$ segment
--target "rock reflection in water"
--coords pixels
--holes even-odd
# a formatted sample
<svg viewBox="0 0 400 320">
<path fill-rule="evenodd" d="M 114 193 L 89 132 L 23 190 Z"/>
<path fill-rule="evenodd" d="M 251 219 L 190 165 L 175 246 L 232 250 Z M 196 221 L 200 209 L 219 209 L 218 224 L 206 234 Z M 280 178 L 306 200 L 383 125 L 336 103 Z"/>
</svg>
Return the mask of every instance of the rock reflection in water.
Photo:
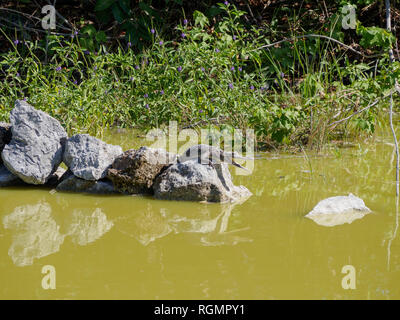
<svg viewBox="0 0 400 320">
<path fill-rule="evenodd" d="M 189 238 L 198 244 L 209 246 L 234 245 L 238 243 L 251 241 L 251 239 L 238 236 L 238 232 L 243 230 L 229 230 L 229 222 L 233 208 L 238 204 L 199 204 L 195 207 L 191 204 L 178 209 L 170 207 L 159 207 L 160 202 L 154 203 L 148 202 L 144 208 L 118 217 L 112 221 L 108 219 L 102 208 L 97 204 L 87 207 L 72 208 L 61 201 L 59 208 L 57 205 L 57 220 L 53 214 L 51 205 L 44 200 L 40 200 L 37 204 L 29 204 L 16 207 L 13 212 L 3 218 L 4 227 L 12 231 L 12 242 L 8 253 L 15 265 L 20 266 L 32 265 L 35 260 L 58 252 L 65 239 L 70 238 L 73 243 L 84 246 L 96 241 L 113 228 L 114 224 L 120 232 L 134 238 L 140 243 L 145 246 L 170 234 L 188 234 L 199 235 Z"/>
<path fill-rule="evenodd" d="M 344 213 L 319 214 L 306 216 L 310 219 L 312 220 L 319 225 L 323 226 L 330 227 L 346 224 L 350 224 L 356 220 L 363 218 L 364 216 L 368 214 L 368 212 L 363 212 L 355 210 L 354 210 Z"/>
<path fill-rule="evenodd" d="M 52 208 L 47 202 L 39 202 L 38 204 L 32 205 L 25 205 L 17 207 L 10 215 L 4 217 L 3 222 L 5 228 L 10 229 L 14 232 L 13 236 L 13 240 L 8 252 L 15 265 L 20 266 L 32 265 L 35 259 L 47 256 L 58 251 L 64 240 L 65 236 L 59 233 L 60 228 L 52 216 Z"/>
<path fill-rule="evenodd" d="M 252 242 L 253 240 L 249 238 L 238 235 L 242 232 L 249 229 L 248 228 L 244 228 L 233 230 L 229 230 L 229 221 L 231 217 L 233 208 L 238 205 L 246 201 L 246 198 L 240 202 L 233 204 L 229 204 L 221 206 L 221 213 L 217 222 L 218 222 L 214 230 L 201 237 L 200 241 L 202 245 L 207 246 L 235 245 L 239 243 L 246 242 Z"/>
<path fill-rule="evenodd" d="M 91 209 L 87 209 L 79 210 L 75 209 L 72 214 L 72 223 L 68 225 L 67 231 L 67 235 L 69 235 L 74 243 L 84 246 L 97 240 L 100 238 L 113 227 L 113 222 L 108 220 L 106 215 L 100 208 L 96 208 L 92 213 Z"/>
<path fill-rule="evenodd" d="M 149 202 L 146 209 L 139 212 L 129 213 L 131 214 L 117 218 L 117 229 L 122 233 L 129 236 L 134 238 L 138 241 L 145 246 L 154 241 L 167 235 L 173 231 L 173 230 L 165 218 L 165 210 L 156 211 Z"/>
<path fill-rule="evenodd" d="M 83 246 L 95 241 L 100 238 L 113 227 L 113 222 L 109 221 L 103 211 L 99 208 L 92 209 L 88 208 L 82 209 L 76 209 L 72 211 L 71 219 L 60 226 L 56 221 L 52 215 L 52 208 L 49 203 L 42 201 L 33 205 L 25 205 L 15 208 L 12 213 L 4 217 L 3 222 L 5 228 L 13 231 L 12 242 L 8 252 L 15 265 L 20 266 L 25 266 L 32 265 L 35 260 L 52 254 L 58 252 L 66 237 L 71 237 L 72 242 Z M 62 226 L 66 232 L 60 232 Z"/>
<path fill-rule="evenodd" d="M 209 246 L 228 245 L 234 245 L 241 242 L 248 242 L 253 240 L 238 236 L 237 233 L 245 229 L 228 231 L 229 221 L 233 208 L 239 203 L 216 205 L 218 204 L 200 204 L 196 207 L 191 206 L 189 210 L 185 210 L 184 206 L 181 210 L 175 210 L 168 208 L 157 208 L 149 203 L 144 211 L 133 212 L 117 219 L 116 222 L 117 229 L 122 233 L 136 239 L 143 245 L 147 245 L 172 233 L 175 234 L 185 233 L 192 234 L 199 234 L 198 244 Z"/>
</svg>

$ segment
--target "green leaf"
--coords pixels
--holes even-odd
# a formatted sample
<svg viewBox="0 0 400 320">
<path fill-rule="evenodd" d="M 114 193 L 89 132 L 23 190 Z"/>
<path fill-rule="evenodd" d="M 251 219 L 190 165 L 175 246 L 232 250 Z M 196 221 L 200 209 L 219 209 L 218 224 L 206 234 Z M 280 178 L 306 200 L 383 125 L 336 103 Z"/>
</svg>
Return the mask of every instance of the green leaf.
<svg viewBox="0 0 400 320">
<path fill-rule="evenodd" d="M 152 16 L 153 14 L 153 9 L 146 3 L 142 1 L 140 2 L 139 3 L 139 8 L 144 11 L 148 14 Z"/>
<path fill-rule="evenodd" d="M 209 20 L 208 19 L 204 14 L 199 11 L 195 10 L 193 14 L 195 21 L 195 25 L 200 25 L 203 29 L 204 27 L 204 26 L 209 24 Z"/>
<path fill-rule="evenodd" d="M 97 31 L 96 37 L 96 41 L 99 43 L 103 43 L 107 41 L 107 37 L 104 31 L 99 31 L 98 33 Z"/>
<path fill-rule="evenodd" d="M 102 11 L 98 11 L 96 12 L 96 16 L 98 20 L 105 24 L 109 23 L 113 17 L 112 13 L 108 10 L 104 10 Z"/>
<path fill-rule="evenodd" d="M 95 37 L 96 33 L 96 30 L 94 26 L 92 25 L 88 25 L 86 26 L 81 29 L 81 33 L 85 33 L 91 37 Z"/>
<path fill-rule="evenodd" d="M 123 12 L 117 3 L 114 3 L 112 6 L 112 12 L 115 19 L 116 20 L 121 24 L 124 21 L 125 17 L 125 16 Z"/>
<path fill-rule="evenodd" d="M 229 23 L 226 21 L 221 22 L 218 26 L 218 31 L 222 33 L 225 33 L 229 31 Z"/>
<path fill-rule="evenodd" d="M 208 14 L 210 17 L 214 17 L 218 15 L 222 12 L 224 11 L 220 8 L 215 6 L 211 6 L 208 10 Z"/>
<path fill-rule="evenodd" d="M 86 39 L 82 38 L 78 41 L 80 41 L 80 44 L 83 50 L 88 50 L 93 51 L 94 49 L 95 48 L 93 39 Z"/>
<path fill-rule="evenodd" d="M 361 35 L 362 39 L 360 41 L 360 45 L 366 48 L 380 47 L 388 49 L 394 41 L 395 43 L 395 37 L 385 29 L 377 27 L 365 27 L 361 25 L 357 25 L 357 34 Z"/>
<path fill-rule="evenodd" d="M 126 14 L 129 14 L 131 9 L 130 6 L 130 0 L 119 0 L 119 5 Z"/>
<path fill-rule="evenodd" d="M 95 7 L 95 11 L 100 11 L 104 10 L 108 8 L 113 4 L 114 4 L 115 0 L 97 0 Z"/>
</svg>

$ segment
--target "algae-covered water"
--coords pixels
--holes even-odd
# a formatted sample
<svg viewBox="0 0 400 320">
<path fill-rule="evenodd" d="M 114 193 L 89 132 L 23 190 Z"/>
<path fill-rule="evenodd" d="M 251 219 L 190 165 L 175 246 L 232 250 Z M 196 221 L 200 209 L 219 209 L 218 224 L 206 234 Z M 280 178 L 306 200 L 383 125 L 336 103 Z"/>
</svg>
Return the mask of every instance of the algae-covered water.
<svg viewBox="0 0 400 320">
<path fill-rule="evenodd" d="M 253 174 L 246 176 L 234 176 L 235 183 L 247 186 L 254 195 L 242 204 L 208 204 L 155 200 L 150 197 L 134 196 L 98 196 L 60 193 L 45 189 L 4 188 L 0 190 L 0 299 L 262 299 L 400 299 L 400 235 L 396 236 L 395 175 L 393 164 L 394 150 L 389 136 L 376 142 L 325 152 L 325 156 L 258 153 Z M 346 195 L 350 192 L 362 198 L 373 212 L 353 221 L 331 220 L 328 226 L 303 217 L 321 200 L 331 196 Z M 123 145 L 124 149 L 137 147 L 143 143 L 136 137 L 123 132 L 105 136 L 107 142 Z M 44 290 L 42 268 L 49 265 L 55 269 L 56 289 Z M 348 264 L 354 268 L 355 289 L 343 289 L 342 279 L 347 276 L 341 269 Z"/>
</svg>

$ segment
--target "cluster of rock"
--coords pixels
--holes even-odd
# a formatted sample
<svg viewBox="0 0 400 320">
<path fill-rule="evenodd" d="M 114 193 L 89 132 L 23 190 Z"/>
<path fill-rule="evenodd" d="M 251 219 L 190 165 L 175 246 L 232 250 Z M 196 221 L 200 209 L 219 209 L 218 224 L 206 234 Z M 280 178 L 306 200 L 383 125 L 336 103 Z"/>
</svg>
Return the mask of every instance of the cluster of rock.
<svg viewBox="0 0 400 320">
<path fill-rule="evenodd" d="M 217 202 L 232 202 L 252 195 L 244 186 L 234 186 L 226 163 L 219 163 L 213 166 L 204 165 L 195 161 L 178 162 L 176 154 L 169 153 L 164 150 L 145 147 L 124 152 L 120 146 L 111 145 L 86 134 L 79 134 L 69 137 L 59 122 L 46 113 L 36 109 L 24 101 L 17 100 L 10 116 L 10 124 L 0 123 L 0 187 L 23 185 L 42 185 L 54 188 L 58 191 L 63 191 L 102 194 L 151 194 L 160 199 Z M 61 162 L 68 166 L 68 171 L 60 167 Z"/>
</svg>

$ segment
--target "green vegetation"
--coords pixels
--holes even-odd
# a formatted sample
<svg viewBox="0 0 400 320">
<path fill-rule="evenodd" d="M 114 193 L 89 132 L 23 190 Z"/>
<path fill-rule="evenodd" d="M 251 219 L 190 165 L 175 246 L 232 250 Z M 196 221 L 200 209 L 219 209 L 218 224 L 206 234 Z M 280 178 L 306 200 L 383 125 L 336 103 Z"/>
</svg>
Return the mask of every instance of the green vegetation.
<svg viewBox="0 0 400 320">
<path fill-rule="evenodd" d="M 273 146 L 292 146 L 300 144 L 318 148 L 329 139 L 373 134 L 379 111 L 385 111 L 384 101 L 336 125 L 329 125 L 354 113 L 387 94 L 400 74 L 400 63 L 389 64 L 387 52 L 396 40 L 392 34 L 379 27 L 365 27 L 358 21 L 356 32 L 363 53 L 359 55 L 334 41 L 316 36 L 299 37 L 313 32 L 295 28 L 299 21 L 296 15 L 288 22 L 290 27 L 284 36 L 294 38 L 266 48 L 259 48 L 283 37 L 272 24 L 267 30 L 243 23 L 244 12 L 231 3 L 219 4 L 213 20 L 196 10 L 190 23 L 184 17 L 174 31 L 174 40 L 149 26 L 150 44 L 138 49 L 131 37 L 112 49 L 106 45 L 106 34 L 89 24 L 72 36 L 47 35 L 47 47 L 43 41 L 27 41 L 12 37 L 2 30 L 13 48 L 0 55 L 0 120 L 7 120 L 15 99 L 27 99 L 29 103 L 59 119 L 70 133 L 81 132 L 100 134 L 104 128 L 115 127 L 137 128 L 146 130 L 167 125 L 169 121 L 176 120 L 182 126 L 237 128 L 254 128 L 260 145 Z M 338 12 L 330 16 L 328 25 L 314 33 L 345 42 L 340 6 Z"/>
</svg>

